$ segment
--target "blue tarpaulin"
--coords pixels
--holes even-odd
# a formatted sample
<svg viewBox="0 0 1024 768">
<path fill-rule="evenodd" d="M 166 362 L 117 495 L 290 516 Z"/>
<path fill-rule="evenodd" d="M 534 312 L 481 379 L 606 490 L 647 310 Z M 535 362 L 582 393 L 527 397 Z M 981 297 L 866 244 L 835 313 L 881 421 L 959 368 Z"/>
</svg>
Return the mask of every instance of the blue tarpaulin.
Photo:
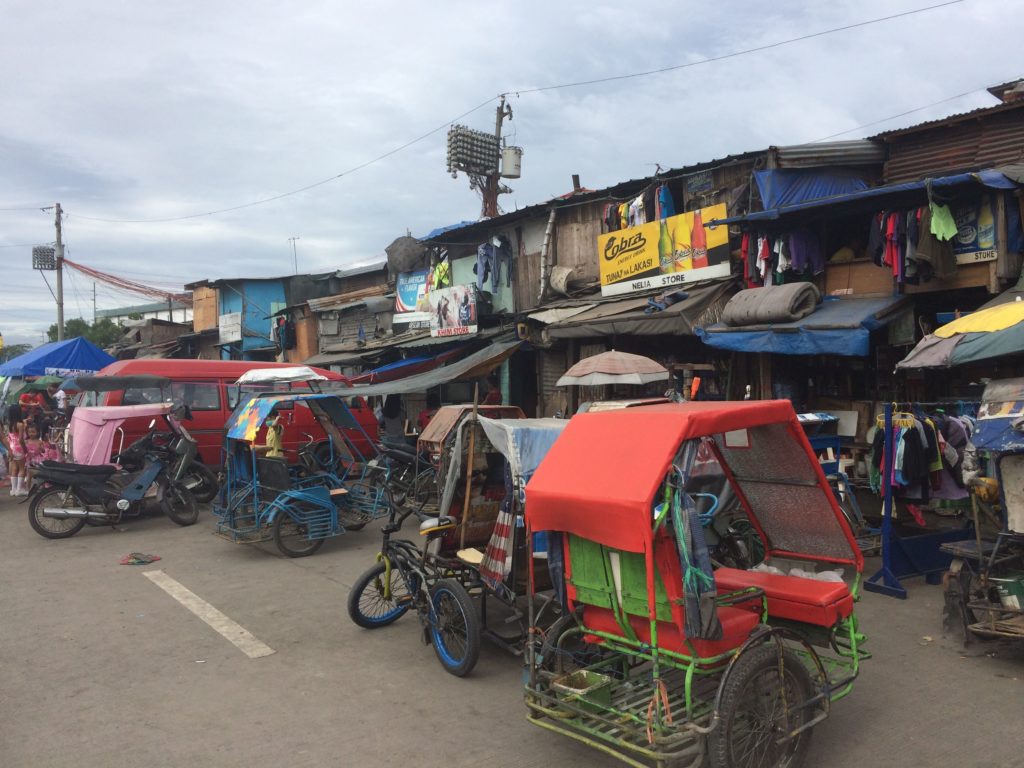
<svg viewBox="0 0 1024 768">
<path fill-rule="evenodd" d="M 854 170 L 837 169 L 827 172 L 808 169 L 771 169 L 769 170 L 755 170 L 753 174 L 759 190 L 764 209 L 780 208 L 812 200 L 835 197 L 868 189 L 868 183 Z"/>
<path fill-rule="evenodd" d="M 743 215 L 710 221 L 706 225 L 715 225 L 744 222 L 754 222 L 775 220 L 787 214 L 842 204 L 848 204 L 905 193 L 923 192 L 929 182 L 933 189 L 942 189 L 972 183 L 995 189 L 1016 189 L 1018 184 L 997 170 L 983 170 L 975 173 L 965 173 L 922 181 L 908 182 L 864 189 L 865 190 L 804 201 L 780 207 L 776 207 Z"/>
<path fill-rule="evenodd" d="M 871 331 L 883 326 L 892 319 L 906 301 L 902 296 L 875 298 L 849 298 L 827 297 L 813 313 L 798 321 L 766 325 L 730 326 L 718 323 L 705 329 L 697 329 L 697 333 L 704 343 L 717 348 L 741 352 L 810 355 L 822 354 L 863 357 L 869 355 L 869 336 Z"/>
<path fill-rule="evenodd" d="M 79 337 L 63 341 L 48 343 L 12 359 L 0 366 L 0 376 L 9 376 L 18 377 L 52 375 L 65 377 L 79 374 L 94 373 L 117 360 L 84 338 Z"/>
</svg>

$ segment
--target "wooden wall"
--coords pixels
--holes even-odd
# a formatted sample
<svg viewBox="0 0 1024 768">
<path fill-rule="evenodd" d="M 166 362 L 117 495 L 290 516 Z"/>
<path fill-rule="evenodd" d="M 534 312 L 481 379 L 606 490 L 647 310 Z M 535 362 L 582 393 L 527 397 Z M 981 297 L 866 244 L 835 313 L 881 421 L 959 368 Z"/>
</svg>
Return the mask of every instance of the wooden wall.
<svg viewBox="0 0 1024 768">
<path fill-rule="evenodd" d="M 193 310 L 193 333 L 218 327 L 219 309 L 219 298 L 217 289 L 209 287 L 200 287 L 192 290 Z"/>
</svg>

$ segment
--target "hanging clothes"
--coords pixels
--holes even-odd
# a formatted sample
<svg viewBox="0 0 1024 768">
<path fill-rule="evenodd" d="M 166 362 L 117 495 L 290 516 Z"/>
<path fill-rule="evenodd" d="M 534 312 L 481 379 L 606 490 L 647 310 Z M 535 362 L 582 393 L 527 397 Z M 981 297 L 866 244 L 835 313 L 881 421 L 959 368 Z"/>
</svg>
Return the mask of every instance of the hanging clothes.
<svg viewBox="0 0 1024 768">
<path fill-rule="evenodd" d="M 940 240 L 946 241 L 950 240 L 957 235 L 958 230 L 951 212 L 948 206 L 932 202 L 930 204 L 931 218 L 931 233 Z"/>
<path fill-rule="evenodd" d="M 667 184 L 662 184 L 659 188 L 658 192 L 659 210 L 659 217 L 662 219 L 674 216 L 676 215 L 673 198 L 670 190 Z"/>
</svg>

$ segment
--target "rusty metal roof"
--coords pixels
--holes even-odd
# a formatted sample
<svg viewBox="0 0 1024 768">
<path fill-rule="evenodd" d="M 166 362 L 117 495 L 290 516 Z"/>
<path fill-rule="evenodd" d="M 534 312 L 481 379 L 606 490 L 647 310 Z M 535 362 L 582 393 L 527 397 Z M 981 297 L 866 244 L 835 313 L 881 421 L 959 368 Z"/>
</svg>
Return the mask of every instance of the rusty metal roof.
<svg viewBox="0 0 1024 768">
<path fill-rule="evenodd" d="M 983 107 L 969 111 L 955 114 L 909 126 L 879 133 L 868 138 L 874 140 L 887 141 L 900 138 L 905 135 L 954 124 L 961 122 L 985 117 L 1017 109 L 1024 107 L 1024 100 L 1007 103 L 1001 103 L 987 107 Z"/>
<path fill-rule="evenodd" d="M 881 165 L 886 157 L 886 147 L 882 143 L 866 139 L 857 140 L 812 143 L 788 146 L 774 146 L 769 149 L 778 168 L 797 168 L 827 166 L 844 166 Z"/>
</svg>

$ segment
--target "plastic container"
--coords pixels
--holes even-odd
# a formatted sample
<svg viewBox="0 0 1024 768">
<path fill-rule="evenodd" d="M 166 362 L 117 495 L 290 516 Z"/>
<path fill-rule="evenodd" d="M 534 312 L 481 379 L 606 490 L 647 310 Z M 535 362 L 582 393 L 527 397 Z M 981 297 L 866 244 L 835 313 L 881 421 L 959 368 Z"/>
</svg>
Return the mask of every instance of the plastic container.
<svg viewBox="0 0 1024 768">
<path fill-rule="evenodd" d="M 551 681 L 551 686 L 564 701 L 571 702 L 588 711 L 596 712 L 609 707 L 611 703 L 611 677 L 603 674 L 587 670 L 578 670 Z"/>
<path fill-rule="evenodd" d="M 1002 604 L 1004 608 L 1015 610 L 1024 610 L 1024 572 L 1015 572 L 1004 577 L 990 577 L 989 581 L 996 587 Z"/>
</svg>

